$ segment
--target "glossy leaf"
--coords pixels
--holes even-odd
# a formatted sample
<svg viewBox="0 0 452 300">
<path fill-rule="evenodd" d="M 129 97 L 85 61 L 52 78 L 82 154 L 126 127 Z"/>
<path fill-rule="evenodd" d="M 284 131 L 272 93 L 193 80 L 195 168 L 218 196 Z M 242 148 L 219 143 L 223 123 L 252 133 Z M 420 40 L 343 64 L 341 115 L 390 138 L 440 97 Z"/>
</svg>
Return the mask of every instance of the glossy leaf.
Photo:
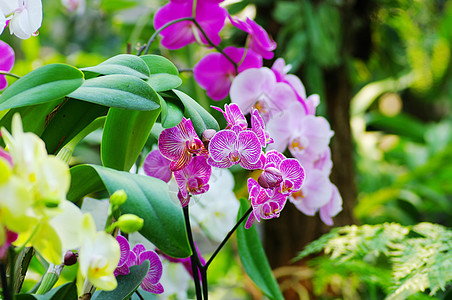
<svg viewBox="0 0 452 300">
<path fill-rule="evenodd" d="M 15 82 L 0 95 L 0 110 L 27 106 L 32 105 L 40 104 L 56 100 L 66 96 L 81 86 L 84 81 L 82 72 L 76 68 L 65 64 L 50 64 L 34 70 L 21 78 Z"/>
<path fill-rule="evenodd" d="M 120 54 L 109 59 L 96 66 L 80 69 L 83 71 L 88 71 L 98 73 L 104 75 L 121 74 L 134 76 L 143 79 L 148 79 L 150 74 L 149 69 L 147 65 L 143 60 L 138 57 L 134 55 L 126 54 Z"/>
<path fill-rule="evenodd" d="M 45 142 L 48 153 L 56 153 L 59 149 L 70 141 L 82 130 L 87 126 L 95 119 L 100 116 L 106 115 L 108 111 L 107 107 L 83 101 L 79 101 L 71 98 L 69 98 L 55 113 L 48 123 L 41 137 Z"/>
<path fill-rule="evenodd" d="M 179 87 L 182 83 L 182 81 L 179 76 L 163 73 L 159 74 L 152 74 L 149 78 L 148 82 L 151 87 L 156 91 L 158 92 L 170 90 Z"/>
<path fill-rule="evenodd" d="M 52 289 L 43 295 L 20 294 L 15 296 L 15 299 L 20 300 L 58 300 L 62 299 L 73 300 L 77 300 L 78 297 L 75 282 L 69 282 L 67 283 Z"/>
<path fill-rule="evenodd" d="M 135 111 L 111 108 L 107 116 L 102 138 L 101 149 L 101 156 L 103 165 L 108 167 L 123 171 L 129 171 L 137 159 L 144 146 L 154 124 L 160 112 L 160 109 L 149 111 Z"/>
<path fill-rule="evenodd" d="M 178 75 L 179 73 L 177 68 L 171 61 L 166 58 L 162 56 L 156 55 L 144 55 L 139 57 L 147 64 L 151 74 L 156 74 L 165 73 L 174 75 Z"/>
<path fill-rule="evenodd" d="M 183 113 L 181 110 L 178 106 L 171 102 L 166 102 L 162 97 L 161 100 L 161 123 L 164 128 L 170 128 L 178 125 L 181 121 L 183 117 Z"/>
<path fill-rule="evenodd" d="M 100 291 L 94 294 L 92 298 L 94 300 L 99 300 L 122 299 L 129 299 L 139 286 L 144 279 L 147 274 L 149 270 L 150 264 L 149 260 L 145 260 L 141 265 L 137 265 L 130 267 L 130 273 L 126 275 L 120 275 L 116 277 L 118 284 L 115 290 L 109 291 Z"/>
<path fill-rule="evenodd" d="M 244 269 L 253 281 L 270 299 L 284 299 L 277 282 L 273 274 L 265 253 L 260 238 L 254 225 L 250 229 L 245 229 L 244 225 L 240 225 L 237 230 L 237 243 L 239 255 Z M 243 198 L 240 201 L 240 207 L 238 215 L 239 220 L 249 208 L 249 202 Z"/>
<path fill-rule="evenodd" d="M 190 118 L 193 125 L 198 136 L 202 136 L 202 134 L 206 129 L 210 129 L 219 130 L 219 125 L 215 118 L 211 115 L 199 104 L 189 96 L 182 92 L 177 90 L 173 90 L 177 97 L 180 99 L 184 106 L 186 111 L 185 110 L 186 115 Z"/>
<path fill-rule="evenodd" d="M 183 216 L 181 207 L 173 203 L 169 195 L 168 186 L 165 182 L 155 178 L 125 172 L 94 165 L 79 165 L 71 168 L 71 185 L 68 195 L 68 199 L 75 201 L 92 192 L 101 190 L 104 186 L 111 195 L 117 190 L 124 189 L 128 197 L 126 203 L 120 207 L 122 213 L 129 213 L 134 214 L 144 219 L 144 225 L 140 233 L 162 251 L 167 254 L 173 257 L 188 257 L 191 253 L 185 229 Z"/>
<path fill-rule="evenodd" d="M 159 108 L 159 100 L 157 95 L 150 85 L 135 76 L 114 74 L 116 75 L 107 75 L 86 80 L 82 86 L 68 96 L 70 97 L 106 106 L 134 110 L 153 110 Z"/>
</svg>

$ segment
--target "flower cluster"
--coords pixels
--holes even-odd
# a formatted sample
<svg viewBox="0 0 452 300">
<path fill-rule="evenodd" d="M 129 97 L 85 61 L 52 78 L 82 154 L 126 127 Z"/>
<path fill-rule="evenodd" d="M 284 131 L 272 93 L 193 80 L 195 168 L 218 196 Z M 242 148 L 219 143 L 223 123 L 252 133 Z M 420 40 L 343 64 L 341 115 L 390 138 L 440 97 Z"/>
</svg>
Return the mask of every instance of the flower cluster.
<svg viewBox="0 0 452 300">
<path fill-rule="evenodd" d="M 129 274 L 131 266 L 140 265 L 146 260 L 150 261 L 150 266 L 148 272 L 140 286 L 146 291 L 156 294 L 160 294 L 164 291 L 163 287 L 159 282 L 162 275 L 162 264 L 157 254 L 153 251 L 148 250 L 141 244 L 136 244 L 131 251 L 128 240 L 122 236 L 118 235 L 116 239 L 119 243 L 121 252 L 118 266 L 114 272 L 114 276 Z"/>
<path fill-rule="evenodd" d="M 27 39 L 33 35 L 37 35 L 37 30 L 41 27 L 42 21 L 42 5 L 41 0 L 7 0 L 9 1 L 2 0 L 0 3 L 0 35 L 7 24 L 11 33 L 22 39 Z"/>
<path fill-rule="evenodd" d="M 1 129 L 2 137 L 9 151 L 0 148 L 0 259 L 3 259 L 7 248 L 11 245 L 32 247 L 49 262 L 57 265 L 62 264 L 66 251 L 78 249 L 79 255 L 78 279 L 80 292 L 86 279 L 100 289 L 111 290 L 115 288 L 117 284 L 113 272 L 119 262 L 119 246 L 113 237 L 103 231 L 97 232 L 91 214 L 83 214 L 78 207 L 66 199 L 66 194 L 69 188 L 70 180 L 70 175 L 68 166 L 56 157 L 48 155 L 43 141 L 34 134 L 23 132 L 22 124 L 19 115 L 15 113 L 12 124 L 12 134 L 3 128 Z"/>
<path fill-rule="evenodd" d="M 316 108 L 319 103 L 318 94 L 307 97 L 305 89 L 300 79 L 294 75 L 288 73 L 291 65 L 286 65 L 282 58 L 278 58 L 271 68 L 262 67 L 262 59 L 272 59 L 276 44 L 265 30 L 254 21 L 248 18 L 244 21 L 229 15 L 218 4 L 223 1 L 205 0 L 198 0 L 194 11 L 192 1 L 172 0 L 156 13 L 154 23 L 156 29 L 162 28 L 162 45 L 170 49 L 180 48 L 195 41 L 215 47 L 219 51 L 207 54 L 195 65 L 193 72 L 195 79 L 213 100 L 221 100 L 229 95 L 232 103 L 222 111 L 228 123 L 227 128 L 215 134 L 210 139 L 207 164 L 220 168 L 227 168 L 237 164 L 248 170 L 264 169 L 258 182 L 250 179 L 248 186 L 255 215 L 250 217 L 248 225 L 257 219 L 277 216 L 285 202 L 286 196 L 301 211 L 309 216 L 319 211 L 322 220 L 327 224 L 332 224 L 332 219 L 342 208 L 342 200 L 336 187 L 329 181 L 332 165 L 329 143 L 333 133 L 327 120 L 316 115 Z M 217 47 L 220 40 L 219 33 L 224 25 L 226 18 L 236 28 L 248 34 L 245 48 L 229 46 L 222 50 Z M 298 170 L 304 170 L 301 183 L 306 173 L 306 180 L 303 187 L 296 185 L 290 188 L 290 194 L 284 194 L 283 190 L 289 186 L 275 188 L 274 184 L 283 184 L 283 172 L 297 164 L 301 167 Z M 286 157 L 279 162 L 267 162 L 287 149 L 294 158 L 286 162 Z M 163 156 L 171 160 L 173 165 L 189 160 L 187 151 L 186 156 L 171 157 L 162 152 Z M 251 115 L 251 128 L 247 129 L 247 123 L 241 112 Z M 188 21 L 171 23 L 184 16 Z M 268 145 L 267 150 L 275 150 L 264 154 L 261 149 Z M 207 7 L 211 7 L 213 13 L 205 14 Z M 294 184 L 292 177 L 287 183 Z"/>
</svg>

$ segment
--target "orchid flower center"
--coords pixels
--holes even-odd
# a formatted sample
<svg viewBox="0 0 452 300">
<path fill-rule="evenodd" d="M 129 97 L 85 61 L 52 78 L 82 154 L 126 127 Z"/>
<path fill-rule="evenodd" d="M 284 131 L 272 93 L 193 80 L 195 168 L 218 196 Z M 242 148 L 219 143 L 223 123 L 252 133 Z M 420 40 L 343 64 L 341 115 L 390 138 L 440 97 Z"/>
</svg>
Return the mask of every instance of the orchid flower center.
<svg viewBox="0 0 452 300">
<path fill-rule="evenodd" d="M 293 182 L 289 180 L 284 180 L 281 186 L 281 192 L 284 193 L 290 192 L 293 188 Z"/>
<path fill-rule="evenodd" d="M 300 189 L 300 190 L 293 193 L 292 192 L 292 197 L 296 198 L 294 199 L 301 198 L 303 199 L 306 198 L 306 195 L 304 194 L 302 189 Z"/>
<path fill-rule="evenodd" d="M 240 159 L 240 158 L 239 154 L 237 150 L 233 150 L 233 151 L 229 153 L 228 157 L 231 162 L 234 163 L 238 163 Z"/>
<path fill-rule="evenodd" d="M 307 139 L 303 137 L 297 137 L 293 139 L 290 144 L 290 148 L 295 151 L 302 151 L 307 148 L 309 143 Z"/>
<path fill-rule="evenodd" d="M 198 139 L 193 139 L 191 140 L 186 142 L 186 146 L 189 153 L 196 154 L 197 154 L 202 151 L 204 146 L 202 142 Z"/>
<path fill-rule="evenodd" d="M 189 178 L 187 182 L 187 191 L 190 193 L 194 194 L 198 193 L 203 190 L 202 189 L 204 185 L 204 183 L 200 178 L 197 177 L 193 178 Z"/>
</svg>

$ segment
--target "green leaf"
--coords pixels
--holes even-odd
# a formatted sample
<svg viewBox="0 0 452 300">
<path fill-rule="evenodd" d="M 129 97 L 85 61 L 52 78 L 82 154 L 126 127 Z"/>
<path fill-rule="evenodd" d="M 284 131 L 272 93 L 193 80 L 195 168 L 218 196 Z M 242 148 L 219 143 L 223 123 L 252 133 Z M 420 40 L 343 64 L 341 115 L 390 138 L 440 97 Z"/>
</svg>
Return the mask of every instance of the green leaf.
<svg viewBox="0 0 452 300">
<path fill-rule="evenodd" d="M 219 132 L 219 125 L 215 118 L 206 111 L 203 107 L 190 97 L 184 93 L 177 90 L 173 90 L 173 91 L 183 104 L 186 110 L 186 113 L 191 120 L 198 136 L 202 136 L 202 133 L 207 129 L 213 129 Z"/>
<path fill-rule="evenodd" d="M 19 113 L 21 117 L 23 125 L 24 132 L 32 132 L 40 136 L 44 130 L 48 116 L 54 109 L 58 105 L 64 100 L 62 98 L 57 100 L 40 104 L 22 107 L 14 108 L 10 109 L 6 114 L 0 121 L 0 128 L 5 127 L 11 133 L 11 126 L 12 118 L 15 113 Z"/>
<path fill-rule="evenodd" d="M 181 121 L 183 117 L 183 113 L 179 107 L 175 104 L 170 102 L 166 102 L 162 97 L 161 100 L 161 109 L 162 107 L 161 116 L 161 123 L 164 128 L 169 128 L 177 126 Z"/>
<path fill-rule="evenodd" d="M 191 253 L 186 233 L 182 211 L 179 205 L 174 204 L 169 196 L 168 185 L 161 180 L 154 178 L 111 169 L 94 165 L 79 165 L 71 168 L 71 185 L 67 198 L 74 202 L 90 192 L 99 191 L 104 186 L 111 195 L 116 191 L 122 189 L 127 193 L 128 198 L 125 204 L 121 206 L 121 212 L 134 214 L 144 219 L 144 225 L 140 233 L 163 252 L 173 257 L 188 257 Z"/>
<path fill-rule="evenodd" d="M 103 165 L 108 167 L 123 171 L 129 171 L 132 166 L 136 161 L 146 142 L 153 126 L 160 112 L 160 109 L 149 111 L 133 111 L 114 108 L 111 108 L 107 116 L 103 133 L 101 147 L 101 156 Z"/>
<path fill-rule="evenodd" d="M 156 55 L 145 55 L 140 57 L 148 66 L 151 74 L 148 81 L 147 81 L 157 92 L 170 90 L 176 88 L 181 85 L 182 81 L 178 75 L 179 75 L 178 69 L 176 67 L 173 63 L 164 57 Z"/>
<path fill-rule="evenodd" d="M 177 68 L 171 61 L 166 58 L 162 56 L 156 55 L 144 55 L 139 57 L 147 64 L 151 74 L 156 74 L 165 73 L 174 75 L 178 75 L 179 73 Z"/>
<path fill-rule="evenodd" d="M 77 100 L 69 98 L 56 112 L 46 127 L 41 137 L 44 140 L 48 153 L 56 153 L 82 130 L 92 122 L 96 118 L 107 114 L 108 108 L 103 106 L 92 103 Z"/>
<path fill-rule="evenodd" d="M 76 68 L 65 64 L 50 64 L 34 70 L 21 78 L 15 82 L 0 95 L 0 110 L 44 103 L 59 99 L 71 93 L 81 86 L 84 81 L 82 72 Z"/>
<path fill-rule="evenodd" d="M 49 291 L 43 295 L 20 294 L 15 296 L 15 299 L 20 300 L 61 300 L 59 299 L 75 300 L 78 298 L 77 293 L 75 282 L 68 282 Z"/>
<path fill-rule="evenodd" d="M 269 264 L 256 229 L 253 225 L 250 229 L 245 229 L 244 225 L 240 225 L 237 230 L 237 243 L 239 255 L 244 269 L 253 281 L 270 299 L 284 299 L 277 282 L 273 274 Z M 249 202 L 243 198 L 240 201 L 240 207 L 237 220 L 239 219 L 245 214 L 249 207 Z"/>
<path fill-rule="evenodd" d="M 109 59 L 96 66 L 83 68 L 82 71 L 88 71 L 98 73 L 104 75 L 121 74 L 134 76 L 143 79 L 148 79 L 150 74 L 149 68 L 145 62 L 137 56 L 128 54 L 120 54 Z"/>
<path fill-rule="evenodd" d="M 159 100 L 157 95 L 150 85 L 135 76 L 114 74 L 116 75 L 107 75 L 86 80 L 82 86 L 70 94 L 69 97 L 106 106 L 134 110 L 153 110 L 159 108 Z"/>
<path fill-rule="evenodd" d="M 149 270 L 150 264 L 149 260 L 145 260 L 141 265 L 137 265 L 130 267 L 130 273 L 126 275 L 120 275 L 116 277 L 118 284 L 115 290 L 109 291 L 101 291 L 98 293 L 96 293 L 92 299 L 94 300 L 129 299 L 141 284 L 147 274 Z"/>
</svg>

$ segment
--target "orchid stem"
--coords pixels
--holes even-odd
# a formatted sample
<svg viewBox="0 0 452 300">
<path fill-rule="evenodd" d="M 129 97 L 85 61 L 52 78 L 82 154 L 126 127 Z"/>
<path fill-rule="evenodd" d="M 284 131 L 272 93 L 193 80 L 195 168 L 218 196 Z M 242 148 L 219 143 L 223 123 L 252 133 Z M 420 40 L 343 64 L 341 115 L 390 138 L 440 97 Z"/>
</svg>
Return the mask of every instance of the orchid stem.
<svg viewBox="0 0 452 300">
<path fill-rule="evenodd" d="M 8 285 L 5 265 L 3 261 L 0 261 L 0 272 L 1 282 L 3 294 L 3 299 L 7 300 L 11 300 L 10 289 Z"/>
<path fill-rule="evenodd" d="M 4 75 L 13 77 L 19 79 L 22 77 L 15 74 L 3 71 L 0 71 L 0 75 Z"/>
<path fill-rule="evenodd" d="M 208 267 L 215 257 L 226 243 L 232 235 L 240 225 L 248 216 L 252 211 L 253 209 L 251 206 L 248 210 L 241 218 L 232 229 L 231 229 L 212 255 L 204 266 L 205 269 L 207 270 Z"/>
<path fill-rule="evenodd" d="M 163 26 L 154 32 L 154 33 L 150 38 L 145 48 L 143 54 L 141 49 L 137 54 L 139 57 L 141 54 L 146 55 L 149 51 L 150 45 L 151 45 L 161 31 L 174 24 L 184 21 L 192 21 L 196 20 L 192 17 L 184 17 L 186 18 L 182 18 L 171 21 L 167 23 Z"/>
<path fill-rule="evenodd" d="M 189 214 L 189 209 L 187 204 L 183 209 L 184 216 L 186 229 L 189 242 L 191 249 L 193 253 L 190 258 L 192 269 L 193 277 L 195 285 L 195 288 L 197 300 L 201 300 L 203 299 L 201 291 L 201 287 L 199 279 L 199 272 L 198 272 L 200 264 L 196 248 L 194 242 L 190 223 Z"/>
</svg>

